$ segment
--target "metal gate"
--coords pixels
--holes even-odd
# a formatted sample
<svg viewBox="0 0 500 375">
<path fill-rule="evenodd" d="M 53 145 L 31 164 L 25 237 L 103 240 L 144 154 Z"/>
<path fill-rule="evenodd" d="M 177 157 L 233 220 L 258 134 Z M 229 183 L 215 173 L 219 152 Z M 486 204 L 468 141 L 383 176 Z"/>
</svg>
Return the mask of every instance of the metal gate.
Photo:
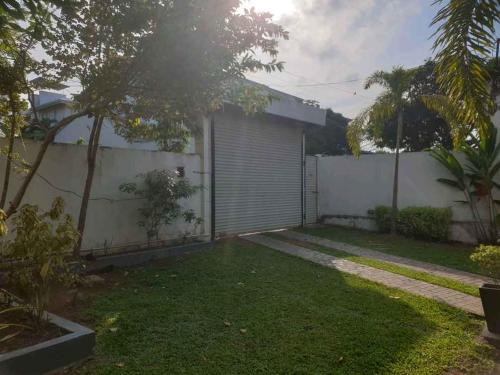
<svg viewBox="0 0 500 375">
<path fill-rule="evenodd" d="M 305 161 L 305 208 L 305 224 L 313 224 L 318 222 L 318 157 L 314 156 L 306 156 Z"/>
<path fill-rule="evenodd" d="M 214 196 L 214 235 L 219 236 L 263 230 L 299 226 L 302 221 L 302 127 L 295 124 L 267 120 L 261 117 L 246 117 L 241 114 L 226 111 L 223 116 L 215 115 L 213 127 L 214 153 L 213 159 L 214 165 Z"/>
</svg>

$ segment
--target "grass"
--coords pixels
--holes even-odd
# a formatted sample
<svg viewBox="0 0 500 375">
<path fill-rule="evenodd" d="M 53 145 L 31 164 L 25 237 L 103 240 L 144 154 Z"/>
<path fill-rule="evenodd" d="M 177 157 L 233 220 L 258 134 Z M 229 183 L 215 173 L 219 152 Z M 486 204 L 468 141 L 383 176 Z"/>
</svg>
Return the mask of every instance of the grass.
<svg viewBox="0 0 500 375">
<path fill-rule="evenodd" d="M 441 243 L 433 243 L 409 239 L 401 236 L 394 236 L 361 230 L 334 226 L 330 226 L 322 228 L 305 228 L 296 230 L 309 234 L 372 249 L 391 254 L 409 258 L 421 261 L 433 263 L 452 268 L 478 274 L 484 274 L 484 272 L 474 263 L 469 259 L 474 249 L 472 246 L 466 246 L 461 244 Z"/>
<path fill-rule="evenodd" d="M 280 236 L 279 233 L 269 233 L 268 236 L 303 247 L 307 248 L 348 260 L 354 262 L 375 268 L 381 269 L 393 273 L 405 276 L 414 279 L 423 281 L 432 284 L 437 285 L 462 292 L 474 296 L 479 297 L 479 291 L 478 287 L 462 283 L 455 280 L 418 271 L 413 270 L 409 268 L 378 260 L 351 254 L 340 250 L 328 248 L 323 246 L 307 242 L 292 240 L 282 236 Z"/>
<path fill-rule="evenodd" d="M 227 374 L 281 373 L 308 374 L 439 374 L 453 369 L 478 374 L 492 369 L 493 350 L 475 340 L 484 322 L 463 312 L 433 301 L 388 288 L 243 241 L 219 242 L 213 250 L 198 254 L 167 264 L 129 270 L 119 283 L 105 294 L 95 297 L 83 313 L 97 328 L 96 359 L 79 370 L 80 374 Z"/>
</svg>

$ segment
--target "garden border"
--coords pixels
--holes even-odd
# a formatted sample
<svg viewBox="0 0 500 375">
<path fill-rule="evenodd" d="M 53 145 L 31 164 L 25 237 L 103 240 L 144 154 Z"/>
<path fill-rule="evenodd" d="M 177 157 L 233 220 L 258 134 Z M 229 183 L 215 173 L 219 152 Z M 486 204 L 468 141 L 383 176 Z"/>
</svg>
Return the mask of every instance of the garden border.
<svg viewBox="0 0 500 375">
<path fill-rule="evenodd" d="M 171 247 L 167 247 L 131 252 L 120 254 L 99 257 L 94 260 L 88 262 L 86 266 L 86 272 L 91 273 L 110 267 L 115 267 L 122 268 L 140 265 L 148 263 L 157 260 L 165 259 L 171 257 L 185 255 L 200 251 L 212 249 L 214 242 L 196 242 L 194 243 Z"/>
<path fill-rule="evenodd" d="M 64 335 L 41 343 L 2 354 L 0 354 L 0 373 L 5 375 L 24 374 L 41 374 L 66 367 L 74 363 L 85 359 L 93 355 L 93 349 L 95 345 L 95 332 L 88 328 L 53 314 L 46 312 L 46 316 L 49 322 L 69 332 Z"/>
</svg>

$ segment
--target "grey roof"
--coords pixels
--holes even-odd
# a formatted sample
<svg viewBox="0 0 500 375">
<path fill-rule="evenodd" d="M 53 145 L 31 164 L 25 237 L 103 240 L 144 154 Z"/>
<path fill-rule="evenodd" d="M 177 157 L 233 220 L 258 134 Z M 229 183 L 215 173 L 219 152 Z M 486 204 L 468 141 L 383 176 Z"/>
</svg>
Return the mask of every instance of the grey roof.
<svg viewBox="0 0 500 375">
<path fill-rule="evenodd" d="M 271 88 L 267 86 L 249 80 L 245 80 L 247 83 L 261 87 L 263 90 L 268 92 L 274 99 L 269 106 L 265 109 L 265 113 L 306 123 L 307 124 L 325 126 L 326 122 L 326 110 L 311 105 L 305 104 L 303 99 Z M 71 99 L 63 98 L 42 104 L 37 107 L 38 110 L 44 110 L 61 104 L 68 105 L 72 103 Z"/>
</svg>

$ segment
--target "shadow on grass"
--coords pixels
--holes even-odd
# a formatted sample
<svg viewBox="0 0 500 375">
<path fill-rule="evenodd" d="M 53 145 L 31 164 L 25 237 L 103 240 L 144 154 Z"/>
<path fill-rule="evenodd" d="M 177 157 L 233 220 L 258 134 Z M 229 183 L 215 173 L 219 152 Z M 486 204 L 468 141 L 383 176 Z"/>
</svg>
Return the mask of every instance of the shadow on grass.
<svg viewBox="0 0 500 375">
<path fill-rule="evenodd" d="M 424 299 L 407 295 L 243 241 L 219 242 L 215 250 L 192 256 L 180 263 L 162 267 L 149 267 L 130 270 L 123 284 L 94 301 L 88 312 L 94 319 L 98 328 L 97 359 L 80 372 L 93 374 L 126 373 L 193 373 L 232 374 L 275 373 L 333 374 L 414 373 L 438 374 L 448 367 L 457 365 L 460 358 L 477 361 L 479 346 L 473 341 L 480 324 L 463 313 Z"/>
</svg>

